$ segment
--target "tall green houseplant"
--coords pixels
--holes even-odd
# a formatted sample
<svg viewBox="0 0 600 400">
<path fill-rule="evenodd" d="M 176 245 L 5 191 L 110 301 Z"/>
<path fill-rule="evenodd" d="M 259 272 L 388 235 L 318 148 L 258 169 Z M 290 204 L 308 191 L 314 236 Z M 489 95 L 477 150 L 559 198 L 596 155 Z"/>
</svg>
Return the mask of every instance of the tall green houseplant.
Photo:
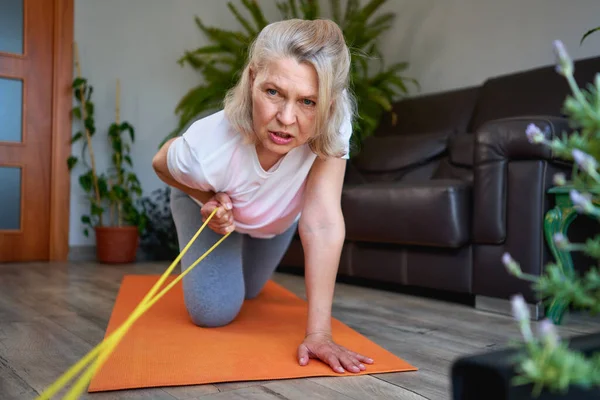
<svg viewBox="0 0 600 400">
<path fill-rule="evenodd" d="M 145 226 L 146 216 L 136 208 L 136 200 L 142 197 L 142 190 L 141 185 L 137 176 L 133 171 L 133 164 L 131 156 L 131 147 L 135 141 L 135 131 L 132 125 L 126 121 L 120 122 L 119 98 L 120 86 L 117 80 L 117 101 L 115 122 L 111 124 L 108 130 L 108 136 L 112 151 L 111 160 L 110 176 L 108 181 L 110 189 L 108 193 L 109 209 L 111 221 L 111 225 L 120 227 L 126 225 L 138 226 L 141 234 Z"/>
<path fill-rule="evenodd" d="M 418 88 L 418 82 L 414 79 L 402 76 L 400 73 L 407 69 L 409 63 L 401 62 L 386 67 L 378 43 L 381 34 L 391 28 L 395 15 L 390 12 L 374 15 L 387 0 L 371 0 L 362 7 L 357 0 L 349 0 L 344 11 L 339 0 L 329 0 L 333 20 L 341 27 L 352 53 L 351 73 L 352 89 L 357 98 L 359 119 L 355 122 L 353 138 L 353 149 L 359 149 L 365 138 L 373 134 L 383 114 L 392 111 L 392 103 L 409 93 L 408 84 L 413 84 Z M 257 2 L 250 0 L 240 0 L 250 17 L 245 17 L 232 2 L 228 2 L 229 8 L 244 30 L 235 31 L 206 26 L 197 16 L 194 21 L 210 41 L 210 44 L 185 53 L 177 62 L 182 66 L 188 65 L 202 74 L 204 82 L 193 88 L 180 100 L 175 111 L 179 118 L 178 126 L 162 141 L 161 145 L 169 139 L 178 135 L 194 120 L 203 115 L 216 111 L 221 108 L 225 94 L 238 80 L 247 58 L 249 46 L 263 27 L 269 24 Z M 322 14 L 319 0 L 277 0 L 276 5 L 281 15 L 282 20 L 293 18 L 312 19 L 325 18 Z M 377 61 L 379 65 L 374 71 L 368 67 Z"/>
<path fill-rule="evenodd" d="M 84 171 L 79 177 L 78 181 L 85 194 L 90 206 L 89 212 L 81 216 L 81 221 L 84 225 L 84 235 L 89 237 L 89 230 L 97 227 L 112 226 L 119 227 L 126 226 L 136 226 L 141 231 L 145 228 L 146 216 L 136 206 L 136 199 L 142 195 L 142 189 L 136 174 L 132 170 L 133 164 L 130 152 L 135 138 L 134 128 L 126 121 L 120 122 L 117 109 L 117 120 L 110 125 L 107 135 L 111 150 L 110 163 L 107 173 L 100 172 L 96 165 L 96 158 L 92 145 L 92 140 L 96 132 L 94 113 L 94 104 L 91 99 L 94 87 L 88 83 L 87 79 L 80 76 L 74 79 L 73 88 L 77 103 L 72 110 L 73 119 L 82 121 L 83 129 L 76 132 L 72 138 L 71 143 L 83 142 L 80 158 L 72 155 L 67 160 L 68 167 L 71 172 L 81 161 Z M 105 214 L 107 210 L 109 214 L 107 219 Z"/>
<path fill-rule="evenodd" d="M 96 164 L 96 155 L 93 150 L 92 144 L 96 129 L 94 116 L 95 108 L 91 98 L 94 89 L 81 74 L 76 44 L 74 45 L 77 76 L 73 82 L 73 92 L 77 104 L 72 109 L 72 118 L 82 124 L 82 128 L 73 135 L 71 143 L 83 142 L 80 157 L 71 154 L 67 161 L 69 171 L 73 171 L 76 166 L 80 165 L 83 171 L 79 177 L 79 182 L 90 205 L 90 212 L 81 216 L 81 221 L 84 226 L 83 233 L 88 237 L 90 229 L 95 232 L 97 258 L 102 262 L 118 263 L 135 261 L 139 238 L 146 226 L 147 216 L 142 208 L 135 202 L 142 194 L 142 189 L 139 181 L 132 169 L 133 165 L 130 152 L 135 138 L 134 128 L 126 121 L 120 122 L 119 100 L 120 86 L 117 80 L 116 113 L 116 121 L 109 126 L 107 137 L 110 147 L 110 163 L 107 172 L 100 172 Z M 106 210 L 109 214 L 107 220 Z"/>
</svg>

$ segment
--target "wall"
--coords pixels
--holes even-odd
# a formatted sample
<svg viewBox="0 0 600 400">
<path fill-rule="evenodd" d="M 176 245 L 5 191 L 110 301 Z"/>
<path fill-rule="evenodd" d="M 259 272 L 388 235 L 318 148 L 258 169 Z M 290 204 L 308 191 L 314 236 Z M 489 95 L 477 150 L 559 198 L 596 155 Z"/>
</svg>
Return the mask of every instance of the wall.
<svg viewBox="0 0 600 400">
<path fill-rule="evenodd" d="M 580 38 L 587 30 L 600 25 L 600 2 L 596 0 L 577 0 L 570 2 L 559 0 L 505 0 L 501 1 L 483 0 L 390 0 L 381 10 L 396 12 L 397 17 L 394 27 L 388 31 L 382 41 L 386 62 L 408 61 L 411 65 L 406 75 L 416 78 L 421 84 L 423 94 L 480 84 L 489 77 L 555 63 L 552 45 L 554 39 L 562 40 L 572 58 L 577 59 L 600 55 L 600 32 L 587 38 L 583 45 L 579 45 Z"/>
<path fill-rule="evenodd" d="M 105 133 L 114 116 L 116 78 L 121 80 L 121 118 L 133 124 L 137 134 L 137 142 L 133 150 L 134 166 L 146 194 L 163 185 L 152 171 L 151 160 L 160 142 L 176 124 L 174 110 L 177 103 L 188 90 L 202 81 L 190 67 L 180 67 L 176 62 L 183 52 L 208 43 L 193 21 L 196 14 L 211 26 L 239 26 L 224 2 L 208 0 L 180 0 L 174 1 L 152 0 L 75 0 L 75 39 L 78 43 L 82 73 L 93 84 L 98 134 L 94 144 L 100 170 L 107 165 Z M 482 83 L 488 77 L 553 63 L 552 42 L 556 38 L 563 41 L 572 57 L 577 59 L 600 54 L 600 33 L 590 37 L 580 48 L 579 39 L 586 30 L 600 24 L 600 2 L 593 0 L 577 0 L 575 7 L 562 0 L 509 0 L 501 1 L 461 0 L 389 0 L 381 9 L 397 13 L 396 25 L 383 37 L 382 46 L 386 62 L 408 61 L 412 64 L 406 74 L 419 80 L 423 94 Z M 93 244 L 93 237 L 83 237 L 80 216 L 88 207 L 77 181 L 79 170 L 73 172 L 71 198 L 70 246 Z M 263 0 L 259 3 L 270 21 L 279 16 L 273 0 Z M 78 155 L 80 146 L 74 146 L 73 152 Z"/>
</svg>

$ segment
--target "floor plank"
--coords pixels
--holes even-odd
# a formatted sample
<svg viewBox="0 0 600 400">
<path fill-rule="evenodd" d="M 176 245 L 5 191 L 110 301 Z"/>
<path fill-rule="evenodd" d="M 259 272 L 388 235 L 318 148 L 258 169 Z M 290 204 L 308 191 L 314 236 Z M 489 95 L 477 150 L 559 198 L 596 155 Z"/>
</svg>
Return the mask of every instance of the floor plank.
<svg viewBox="0 0 600 400">
<path fill-rule="evenodd" d="M 238 399 L 263 400 L 304 400 L 308 399 L 315 400 L 348 400 L 353 398 L 306 379 L 291 379 L 287 380 L 274 381 L 263 385 L 259 385 L 226 392 L 199 397 L 199 399 L 205 400 Z"/>
<path fill-rule="evenodd" d="M 380 399 L 391 399 L 424 400 L 426 398 L 415 392 L 399 386 L 389 384 L 389 382 L 379 379 L 373 376 L 362 375 L 364 376 L 346 377 L 340 379 L 336 377 L 328 377 L 310 378 L 309 380 L 320 385 L 327 387 L 354 399 L 358 400 L 371 398 Z"/>
</svg>

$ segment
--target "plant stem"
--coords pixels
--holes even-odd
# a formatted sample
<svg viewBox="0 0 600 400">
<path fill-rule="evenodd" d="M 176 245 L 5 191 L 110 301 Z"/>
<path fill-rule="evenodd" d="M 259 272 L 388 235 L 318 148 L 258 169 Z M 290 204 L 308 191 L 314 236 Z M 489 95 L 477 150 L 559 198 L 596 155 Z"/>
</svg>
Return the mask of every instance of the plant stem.
<svg viewBox="0 0 600 400">
<path fill-rule="evenodd" d="M 120 123 L 120 82 L 117 77 L 116 88 L 116 95 L 115 118 L 115 122 L 118 128 Z M 118 184 L 121 187 L 123 187 L 122 169 L 121 166 L 122 162 L 120 153 L 116 153 L 116 165 Z M 117 199 L 117 226 L 121 227 L 122 223 L 122 210 L 121 199 Z M 119 138 L 120 136 L 120 128 L 119 130 Z M 121 149 L 122 152 L 122 146 Z"/>
<path fill-rule="evenodd" d="M 118 78 L 117 77 L 116 88 L 116 107 L 115 111 L 116 115 L 115 120 L 117 125 L 119 124 L 120 116 L 120 103 L 119 105 L 120 97 L 120 82 Z"/>
<path fill-rule="evenodd" d="M 100 198 L 100 194 L 97 176 L 96 174 L 95 159 L 91 141 L 91 137 L 85 122 L 87 118 L 87 112 L 85 100 L 85 94 L 83 89 L 80 93 L 80 99 L 82 106 L 82 119 L 84 123 L 84 130 L 89 151 L 92 171 L 93 185 L 94 183 L 96 201 L 99 207 L 101 202 Z M 74 42 L 74 47 L 75 61 L 77 73 L 78 77 L 81 78 L 81 74 L 77 44 L 78 43 Z M 99 215 L 99 225 L 102 227 L 103 223 L 102 215 Z"/>
<path fill-rule="evenodd" d="M 573 75 L 571 74 L 567 74 L 566 77 L 567 82 L 572 92 L 581 105 L 585 110 L 589 117 L 593 119 L 597 117 L 595 114 L 594 110 L 593 110 L 583 94 Z M 585 140 L 589 139 L 588 135 L 585 135 Z"/>
<path fill-rule="evenodd" d="M 111 200 L 110 202 L 110 195 L 109 198 L 109 219 L 111 226 L 114 222 L 114 203 L 113 205 Z M 113 180 L 109 178 L 108 181 L 109 188 L 111 188 L 113 184 L 112 181 Z"/>
</svg>

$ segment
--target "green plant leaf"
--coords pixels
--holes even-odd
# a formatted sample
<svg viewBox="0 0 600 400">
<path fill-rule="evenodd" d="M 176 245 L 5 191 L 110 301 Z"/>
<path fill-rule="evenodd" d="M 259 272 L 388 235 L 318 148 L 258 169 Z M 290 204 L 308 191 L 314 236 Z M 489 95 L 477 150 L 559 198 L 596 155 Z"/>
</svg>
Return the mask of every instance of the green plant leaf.
<svg viewBox="0 0 600 400">
<path fill-rule="evenodd" d="M 303 19 L 308 20 L 313 20 L 319 17 L 320 11 L 319 1 L 309 0 L 300 0 L 300 8 L 302 11 Z"/>
<path fill-rule="evenodd" d="M 197 24 L 200 28 L 208 37 L 210 39 L 221 44 L 227 51 L 232 52 L 238 51 L 241 45 L 247 45 L 248 41 L 247 37 L 242 34 L 238 32 L 228 31 L 223 29 L 205 26 L 197 16 L 195 19 Z"/>
<path fill-rule="evenodd" d="M 93 136 L 96 130 L 94 121 L 92 117 L 88 116 L 86 119 L 84 124 L 86 129 L 88 130 L 90 136 Z"/>
<path fill-rule="evenodd" d="M 592 34 L 600 30 L 600 26 L 597 27 L 589 30 L 582 36 L 582 37 L 580 41 L 580 46 L 586 38 Z"/>
<path fill-rule="evenodd" d="M 367 24 L 367 29 L 373 32 L 377 32 L 379 30 L 383 28 L 382 32 L 383 31 L 390 29 L 395 18 L 395 13 L 386 13 L 376 17 L 370 24 Z"/>
<path fill-rule="evenodd" d="M 74 143 L 83 138 L 84 136 L 83 132 L 79 131 L 71 138 L 71 143 Z"/>
<path fill-rule="evenodd" d="M 91 211 L 92 215 L 97 216 L 99 216 L 103 214 L 104 210 L 104 208 L 100 206 L 95 203 L 91 203 Z"/>
<path fill-rule="evenodd" d="M 70 156 L 67 160 L 67 163 L 69 171 L 72 170 L 77 163 L 78 162 L 78 158 L 74 156 Z"/>
<path fill-rule="evenodd" d="M 341 9 L 340 0 L 330 0 L 330 7 L 332 11 L 332 17 L 333 21 L 337 23 L 339 25 L 341 21 L 342 16 L 341 15 Z"/>
<path fill-rule="evenodd" d="M 263 29 L 268 23 L 261 9 L 258 4 L 255 0 L 242 0 L 242 2 L 251 14 L 259 31 Z"/>
<path fill-rule="evenodd" d="M 372 0 L 364 6 L 365 7 L 360 11 L 361 17 L 362 20 L 366 20 L 373 15 L 373 13 L 387 0 Z"/>
<path fill-rule="evenodd" d="M 79 181 L 80 185 L 84 191 L 85 192 L 90 192 L 92 189 L 93 182 L 92 181 L 92 176 L 91 169 L 88 173 L 84 174 L 79 177 Z"/>
<path fill-rule="evenodd" d="M 109 185 L 105 176 L 99 176 L 97 180 L 100 198 L 103 198 L 107 196 L 109 191 Z"/>
<path fill-rule="evenodd" d="M 95 109 L 94 103 L 90 101 L 86 102 L 86 116 L 89 116 L 94 115 Z"/>
<path fill-rule="evenodd" d="M 230 2 L 228 2 L 227 5 L 238 21 L 247 31 L 250 36 L 254 36 L 258 33 L 257 32 L 251 25 L 240 13 L 234 5 Z"/>
<path fill-rule="evenodd" d="M 133 127 L 130 123 L 126 122 L 123 122 L 120 127 L 121 131 L 125 131 L 129 132 L 130 139 L 132 143 L 135 141 L 135 131 Z"/>
<path fill-rule="evenodd" d="M 81 86 L 83 86 L 87 83 L 87 79 L 78 77 L 77 77 L 73 80 L 72 87 L 74 89 L 81 88 Z"/>
</svg>

